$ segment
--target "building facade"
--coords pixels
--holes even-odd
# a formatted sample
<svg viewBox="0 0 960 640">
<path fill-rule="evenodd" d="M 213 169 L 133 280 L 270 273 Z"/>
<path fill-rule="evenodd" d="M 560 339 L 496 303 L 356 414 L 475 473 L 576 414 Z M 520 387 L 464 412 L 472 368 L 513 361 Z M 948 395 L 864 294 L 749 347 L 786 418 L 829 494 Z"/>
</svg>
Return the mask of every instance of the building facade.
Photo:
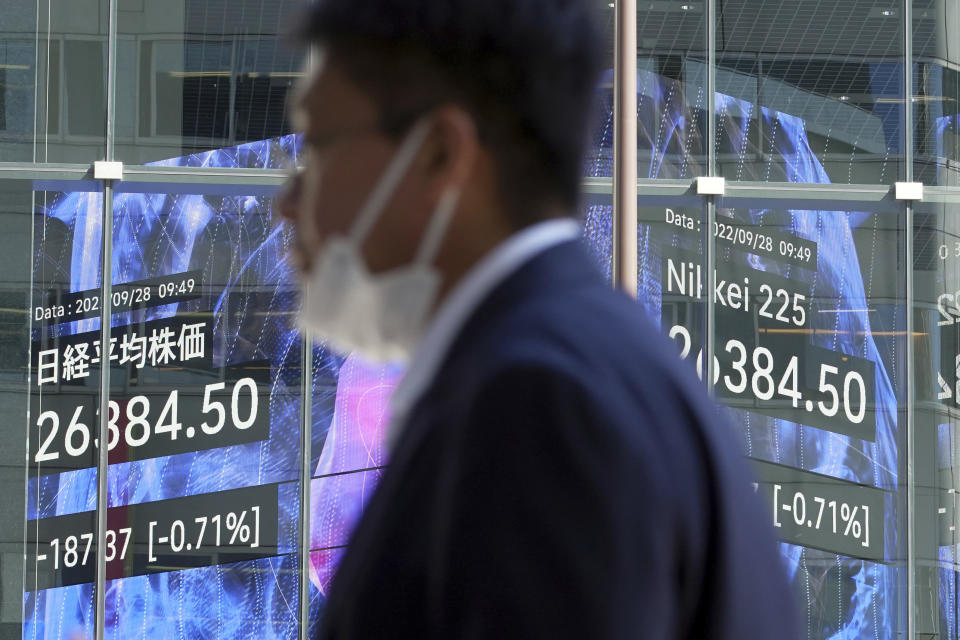
<svg viewBox="0 0 960 640">
<path fill-rule="evenodd" d="M 284 43 L 297 6 L 292 0 L 0 0 L 0 416 L 0 638 L 298 638 L 311 636 L 348 537 L 387 462 L 383 444 L 389 396 L 402 371 L 340 356 L 298 333 L 296 278 L 284 258 L 292 238 L 272 207 L 300 148 L 285 110 L 291 89 L 310 61 Z M 609 69 L 598 87 L 596 124 L 583 175 L 584 239 L 615 286 L 626 287 L 678 348 L 678 366 L 695 367 L 723 407 L 767 503 L 809 639 L 960 638 L 960 101 L 960 0 L 619 0 L 595 5 L 608 34 Z"/>
</svg>

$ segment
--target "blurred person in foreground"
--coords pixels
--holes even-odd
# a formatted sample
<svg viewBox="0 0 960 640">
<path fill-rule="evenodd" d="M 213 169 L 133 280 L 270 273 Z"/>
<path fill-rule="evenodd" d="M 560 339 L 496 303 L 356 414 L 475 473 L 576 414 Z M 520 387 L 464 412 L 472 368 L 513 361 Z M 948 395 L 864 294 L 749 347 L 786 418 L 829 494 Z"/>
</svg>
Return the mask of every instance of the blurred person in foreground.
<svg viewBox="0 0 960 640">
<path fill-rule="evenodd" d="M 305 138 L 305 164 L 281 200 L 281 210 L 294 226 L 304 293 L 302 324 L 337 349 L 380 361 L 409 361 L 409 368 L 392 399 L 391 462 L 350 541 L 332 585 L 318 639 L 651 638 L 788 639 L 794 637 L 791 601 L 768 522 L 753 493 L 732 432 L 720 421 L 699 384 L 629 298 L 610 289 L 582 246 L 576 219 L 581 170 L 601 60 L 590 0 L 317 0 L 303 24 L 304 37 L 318 50 L 318 62 L 297 104 Z"/>
</svg>

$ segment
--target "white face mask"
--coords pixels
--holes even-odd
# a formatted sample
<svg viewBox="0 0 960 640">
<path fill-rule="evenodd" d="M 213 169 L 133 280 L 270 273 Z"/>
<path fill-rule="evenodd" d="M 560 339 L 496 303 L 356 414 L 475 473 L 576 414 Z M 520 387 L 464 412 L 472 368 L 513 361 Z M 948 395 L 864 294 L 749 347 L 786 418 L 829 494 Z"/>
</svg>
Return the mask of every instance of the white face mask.
<svg viewBox="0 0 960 640">
<path fill-rule="evenodd" d="M 371 193 L 347 236 L 334 236 L 323 244 L 314 260 L 310 272 L 302 278 L 302 305 L 300 325 L 328 343 L 332 349 L 344 354 L 354 352 L 373 362 L 405 362 L 411 356 L 431 312 L 441 281 L 440 274 L 432 264 L 459 198 L 459 190 L 451 188 L 443 195 L 434 212 L 412 263 L 380 274 L 371 274 L 361 255 L 361 247 L 425 142 L 430 129 L 427 121 L 421 121 L 407 136 Z M 307 246 L 317 246 L 313 206 L 319 190 L 315 184 L 305 184 L 298 231 L 307 234 Z"/>
</svg>

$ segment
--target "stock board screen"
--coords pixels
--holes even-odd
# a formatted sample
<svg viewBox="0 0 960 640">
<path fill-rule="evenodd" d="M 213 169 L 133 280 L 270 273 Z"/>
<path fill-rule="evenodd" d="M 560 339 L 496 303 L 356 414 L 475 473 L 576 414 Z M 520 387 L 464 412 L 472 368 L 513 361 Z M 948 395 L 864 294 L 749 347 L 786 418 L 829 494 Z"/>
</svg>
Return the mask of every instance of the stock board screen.
<svg viewBox="0 0 960 640">
<path fill-rule="evenodd" d="M 304 509 L 310 514 L 310 620 L 315 624 L 344 546 L 382 471 L 386 406 L 400 373 L 311 349 L 313 379 L 303 385 L 302 344 L 294 320 L 298 306 L 295 276 L 285 260 L 292 238 L 276 221 L 267 196 L 118 193 L 113 204 L 110 344 L 100 344 L 100 193 L 39 194 L 35 217 L 27 519 L 26 637 L 92 637 L 94 628 L 97 480 L 100 369 L 111 366 L 107 423 L 106 632 L 114 638 L 203 637 L 212 630 L 221 637 L 295 638 L 299 629 L 299 521 Z M 703 210 L 696 207 L 642 207 L 639 237 L 638 304 L 676 345 L 679 358 L 702 373 L 706 296 L 714 301 L 713 389 L 755 470 L 756 488 L 780 537 L 783 560 L 812 625 L 856 637 L 858 619 L 893 629 L 898 597 L 900 444 L 905 370 L 902 218 L 898 213 L 718 207 L 714 228 L 705 230 Z M 289 137 L 186 157 L 165 164 L 276 167 L 295 151 L 296 139 Z M 940 297 L 943 363 L 930 383 L 935 403 L 956 403 L 956 295 L 948 291 Z M 303 388 L 311 392 L 311 505 L 299 505 Z M 716 264 L 702 264 L 706 231 L 716 239 Z M 601 256 L 610 234 L 589 234 Z M 714 269 L 714 285 L 707 291 L 707 268 Z"/>
<path fill-rule="evenodd" d="M 639 237 L 639 301 L 649 317 L 675 342 L 679 356 L 703 378 L 707 299 L 712 296 L 714 341 L 712 389 L 753 467 L 757 490 L 770 515 L 770 523 L 782 541 L 780 552 L 811 629 L 832 629 L 835 637 L 858 637 L 865 619 L 876 617 L 881 628 L 895 628 L 899 574 L 898 483 L 905 351 L 903 339 L 905 324 L 902 213 L 726 207 L 719 203 L 712 228 L 706 229 L 705 208 L 680 206 L 642 207 Z M 710 233 L 716 242 L 715 264 L 703 264 L 704 243 Z M 713 285 L 708 292 L 707 268 L 713 269 Z"/>
<path fill-rule="evenodd" d="M 295 322 L 298 300 L 295 278 L 286 260 L 291 232 L 274 220 L 271 196 L 116 193 L 113 204 L 113 255 L 108 292 L 112 309 L 109 344 L 101 344 L 101 290 L 102 194 L 98 193 L 38 193 L 34 222 L 35 254 L 33 277 L 28 475 L 24 637 L 94 638 L 94 598 L 105 597 L 107 638 L 228 637 L 293 638 L 298 633 L 302 343 Z M 182 158 L 164 164 L 274 167 L 297 150 L 293 136 Z M 95 594 L 97 546 L 97 457 L 102 446 L 108 449 L 105 594 Z M 100 375 L 103 366 L 110 366 L 106 443 L 100 441 Z M 320 366 L 337 367 L 337 360 L 317 351 Z"/>
</svg>

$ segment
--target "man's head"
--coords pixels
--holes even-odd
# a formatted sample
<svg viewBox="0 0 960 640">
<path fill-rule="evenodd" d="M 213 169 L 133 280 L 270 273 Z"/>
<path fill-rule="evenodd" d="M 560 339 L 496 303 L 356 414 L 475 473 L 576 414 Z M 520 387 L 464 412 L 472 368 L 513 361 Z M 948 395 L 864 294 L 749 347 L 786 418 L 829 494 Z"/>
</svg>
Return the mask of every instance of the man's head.
<svg viewBox="0 0 960 640">
<path fill-rule="evenodd" d="M 306 168 L 283 202 L 285 215 L 315 222 L 308 241 L 300 240 L 302 261 L 307 268 L 319 243 L 332 235 L 346 233 L 399 146 L 417 122 L 429 121 L 430 133 L 364 245 L 363 255 L 372 273 L 409 263 L 438 202 L 452 186 L 462 194 L 449 239 L 437 261 L 448 261 L 454 276 L 505 236 L 538 220 L 573 213 L 577 204 L 582 165 L 600 64 L 599 39 L 592 19 L 594 8 L 589 0 L 318 0 L 300 29 L 304 37 L 320 51 L 319 65 L 305 86 L 298 106 L 306 143 Z"/>
</svg>

